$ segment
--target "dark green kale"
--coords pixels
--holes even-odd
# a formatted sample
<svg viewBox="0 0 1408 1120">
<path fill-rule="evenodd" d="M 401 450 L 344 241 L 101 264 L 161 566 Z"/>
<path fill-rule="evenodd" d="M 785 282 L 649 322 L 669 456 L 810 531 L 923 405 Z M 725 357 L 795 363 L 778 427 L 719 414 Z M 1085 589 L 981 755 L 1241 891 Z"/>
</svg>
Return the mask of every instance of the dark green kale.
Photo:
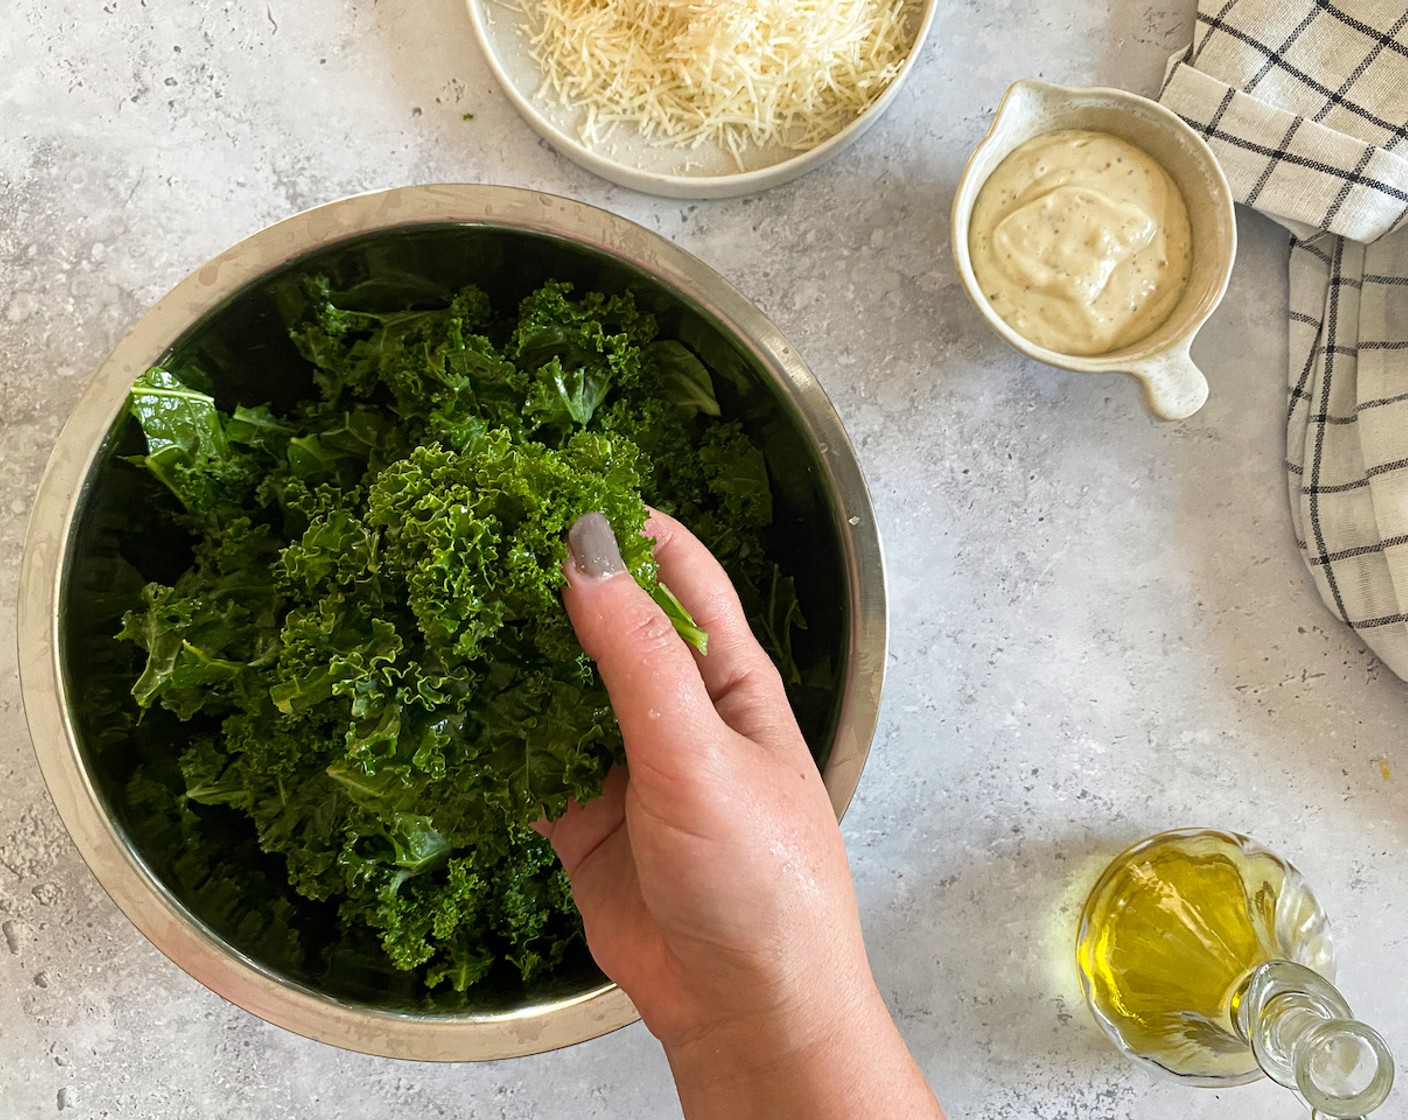
<svg viewBox="0 0 1408 1120">
<path fill-rule="evenodd" d="M 335 293 L 323 277 L 303 282 L 307 313 L 290 334 L 311 367 L 317 395 L 278 415 L 263 406 L 222 411 L 192 376 L 154 368 L 137 381 L 128 408 L 146 436 L 147 454 L 135 458 L 178 499 L 178 522 L 193 540 L 193 564 L 171 584 L 149 583 L 119 635 L 146 651 L 145 667 L 130 691 L 142 710 L 159 705 L 193 727 L 179 764 L 185 795 L 163 802 L 159 784 L 139 771 L 133 784 L 166 835 L 192 837 L 186 873 L 198 904 L 204 887 L 197 815 L 207 805 L 242 816 L 261 850 L 281 858 L 296 894 L 336 906 L 347 931 L 373 930 L 393 965 L 463 992 L 505 961 L 527 982 L 551 971 L 582 933 L 563 873 L 531 823 L 595 795 L 623 747 L 606 695 L 561 606 L 565 530 L 584 512 L 602 511 L 614 527 L 630 571 L 701 651 L 708 639 L 659 579 L 649 540 L 641 535 L 648 502 L 687 519 L 720 556 L 758 607 L 759 630 L 790 675 L 790 627 L 802 624 L 791 584 L 765 556 L 759 534 L 773 517 L 765 461 L 737 424 L 721 421 L 709 371 L 681 342 L 657 339 L 656 322 L 628 295 L 573 297 L 569 284 L 549 283 L 523 301 L 514 320 L 499 321 L 486 295 L 472 286 L 430 308 L 368 311 L 366 293 Z M 253 922 L 258 909 L 220 897 L 227 922 Z M 282 932 L 283 901 L 251 935 Z"/>
</svg>

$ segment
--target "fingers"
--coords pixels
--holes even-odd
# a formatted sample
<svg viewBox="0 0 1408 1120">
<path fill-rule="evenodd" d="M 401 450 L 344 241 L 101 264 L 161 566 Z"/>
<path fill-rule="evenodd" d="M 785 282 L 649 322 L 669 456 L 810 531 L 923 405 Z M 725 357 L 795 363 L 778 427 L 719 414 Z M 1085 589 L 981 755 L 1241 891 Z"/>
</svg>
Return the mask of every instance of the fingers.
<svg viewBox="0 0 1408 1120">
<path fill-rule="evenodd" d="M 720 718 L 738 733 L 771 748 L 801 740 L 783 685 L 774 664 L 753 635 L 729 576 L 707 548 L 675 519 L 653 510 L 644 532 L 656 538 L 655 556 L 660 566 L 660 578 L 681 601 L 708 636 L 708 655 L 695 657 L 700 676 Z"/>
<path fill-rule="evenodd" d="M 599 513 L 582 516 L 569 531 L 568 587 L 564 593 L 564 603 L 583 648 L 596 663 L 618 719 L 631 763 L 673 772 L 678 761 L 666 757 L 676 746 L 674 740 L 685 728 L 692 739 L 708 738 L 710 729 L 722 726 L 691 653 L 663 612 L 626 571 L 609 524 Z"/>
<path fill-rule="evenodd" d="M 582 865 L 618 832 L 624 829 L 625 799 L 627 772 L 624 767 L 616 766 L 607 775 L 600 795 L 585 803 L 571 802 L 563 816 L 554 821 L 540 819 L 533 827 L 551 842 L 569 877 L 574 876 Z"/>
</svg>

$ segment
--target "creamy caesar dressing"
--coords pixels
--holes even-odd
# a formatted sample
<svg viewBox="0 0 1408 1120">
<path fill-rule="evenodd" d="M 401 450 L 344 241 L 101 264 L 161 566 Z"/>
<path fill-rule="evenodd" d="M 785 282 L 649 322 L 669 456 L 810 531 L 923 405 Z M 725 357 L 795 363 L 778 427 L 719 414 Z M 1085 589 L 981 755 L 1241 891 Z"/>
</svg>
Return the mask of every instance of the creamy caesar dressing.
<svg viewBox="0 0 1408 1120">
<path fill-rule="evenodd" d="M 1090 356 L 1109 352 L 1139 341 L 1163 324 L 1175 307 L 1187 283 L 1191 265 L 1190 227 L 1180 190 L 1160 164 L 1138 148 L 1108 133 L 1067 130 L 1039 136 L 1015 148 L 992 173 L 978 194 L 971 217 L 969 248 L 976 281 L 999 316 L 1030 342 L 1064 354 Z"/>
</svg>

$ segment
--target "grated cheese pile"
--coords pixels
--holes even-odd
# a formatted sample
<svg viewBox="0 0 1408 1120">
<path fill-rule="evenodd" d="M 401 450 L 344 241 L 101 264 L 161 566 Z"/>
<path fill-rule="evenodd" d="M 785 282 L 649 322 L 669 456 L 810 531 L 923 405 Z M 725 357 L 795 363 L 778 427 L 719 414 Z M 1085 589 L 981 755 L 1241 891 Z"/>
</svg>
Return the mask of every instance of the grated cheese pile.
<svg viewBox="0 0 1408 1120">
<path fill-rule="evenodd" d="M 524 0 L 533 57 L 546 75 L 538 95 L 581 110 L 581 139 L 599 144 L 619 125 L 634 125 L 646 139 L 691 148 L 714 141 L 739 160 L 749 144 L 805 150 L 834 134 L 878 98 L 901 69 L 913 37 L 905 0 Z"/>
</svg>

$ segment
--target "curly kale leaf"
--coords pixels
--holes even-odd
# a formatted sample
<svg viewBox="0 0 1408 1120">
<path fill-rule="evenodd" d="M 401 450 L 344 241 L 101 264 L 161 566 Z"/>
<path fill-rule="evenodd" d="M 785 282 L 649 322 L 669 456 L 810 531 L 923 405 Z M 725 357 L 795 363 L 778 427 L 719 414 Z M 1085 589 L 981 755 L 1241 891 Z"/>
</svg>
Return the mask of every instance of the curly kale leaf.
<svg viewBox="0 0 1408 1120">
<path fill-rule="evenodd" d="M 249 837 L 231 837 L 194 811 L 188 801 L 165 783 L 140 770 L 127 784 L 127 806 L 132 834 L 142 837 L 146 850 L 158 853 L 158 868 L 179 899 L 239 950 L 284 968 L 295 968 L 303 963 L 305 951 L 299 934 L 296 901 L 286 883 L 279 883 L 277 868 L 271 868 Z"/>
<path fill-rule="evenodd" d="M 240 508 L 248 503 L 263 469 L 248 449 L 232 446 L 226 434 L 226 418 L 217 410 L 213 396 L 188 386 L 169 371 L 153 367 L 138 379 L 129 398 L 128 412 L 137 420 L 147 441 L 147 455 L 132 460 L 143 466 L 177 498 L 192 521 Z"/>
<path fill-rule="evenodd" d="M 649 345 L 644 352 L 645 360 L 663 398 L 684 414 L 698 412 L 711 417 L 720 416 L 720 409 L 708 369 L 686 346 L 676 340 L 662 340 Z"/>
<path fill-rule="evenodd" d="M 161 836 L 202 838 L 202 812 L 243 820 L 251 846 L 281 861 L 296 895 L 335 905 L 351 944 L 359 930 L 376 937 L 391 965 L 462 992 L 505 966 L 527 982 L 553 971 L 582 934 L 552 848 L 528 826 L 598 794 L 608 768 L 622 758 L 620 732 L 594 667 L 581 651 L 561 603 L 566 529 L 582 514 L 598 510 L 613 524 L 627 567 L 701 653 L 708 638 L 660 579 L 644 526 L 647 501 L 688 517 L 754 598 L 766 598 L 760 629 L 784 666 L 791 661 L 789 630 L 801 623 L 791 582 L 768 566 L 759 535 L 772 516 L 765 461 L 737 425 L 721 422 L 709 370 L 681 342 L 657 338 L 657 323 L 627 294 L 573 296 L 569 285 L 551 282 L 521 301 L 516 318 L 502 321 L 477 287 L 448 294 L 418 282 L 365 283 L 342 293 L 316 276 L 298 286 L 292 340 L 312 367 L 315 394 L 281 414 L 255 403 L 228 412 L 166 370 L 152 370 L 135 386 L 129 408 L 148 439 L 142 464 L 180 499 L 193 541 L 193 565 L 171 584 L 149 583 L 119 634 L 147 654 L 131 693 L 142 711 L 157 705 L 193 724 L 184 750 L 165 772 L 186 790 Z"/>
<path fill-rule="evenodd" d="M 131 692 L 143 709 L 158 701 L 185 720 L 202 710 L 226 710 L 255 685 L 250 673 L 271 663 L 277 648 L 277 628 L 284 601 L 275 589 L 270 563 L 278 544 L 268 531 L 245 517 L 233 516 L 219 530 L 197 540 L 193 566 L 171 586 L 151 583 L 141 592 L 145 609 L 127 612 L 119 637 L 131 640 L 148 653 L 146 665 Z"/>
</svg>

